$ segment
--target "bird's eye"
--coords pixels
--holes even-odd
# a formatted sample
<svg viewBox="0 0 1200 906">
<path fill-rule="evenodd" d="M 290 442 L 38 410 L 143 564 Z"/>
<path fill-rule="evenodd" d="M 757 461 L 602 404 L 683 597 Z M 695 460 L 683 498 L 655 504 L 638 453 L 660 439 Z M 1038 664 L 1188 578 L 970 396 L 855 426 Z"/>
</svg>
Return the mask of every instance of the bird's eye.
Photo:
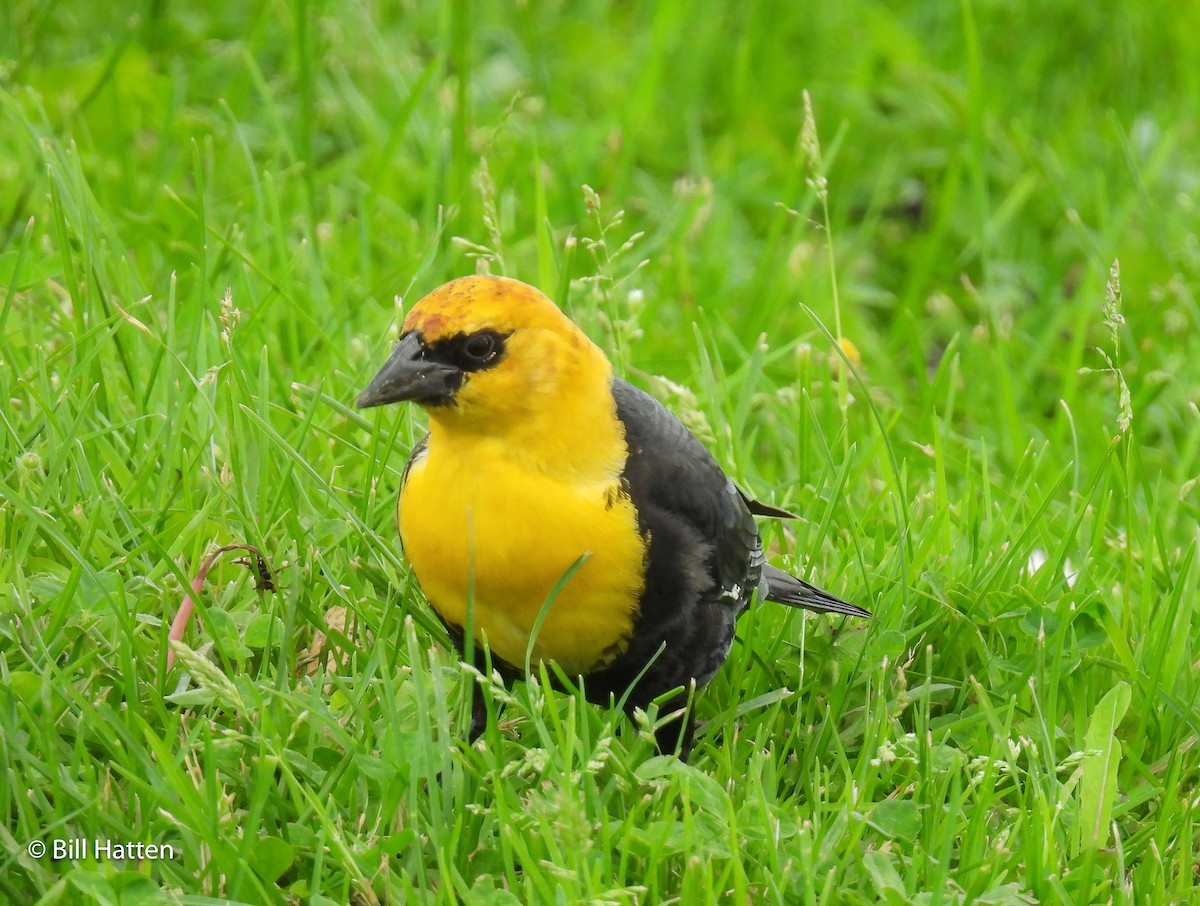
<svg viewBox="0 0 1200 906">
<path fill-rule="evenodd" d="M 473 335 L 468 338 L 464 348 L 467 357 L 478 363 L 485 363 L 489 361 L 495 356 L 498 346 L 497 338 L 493 334 L 482 332 Z"/>
</svg>

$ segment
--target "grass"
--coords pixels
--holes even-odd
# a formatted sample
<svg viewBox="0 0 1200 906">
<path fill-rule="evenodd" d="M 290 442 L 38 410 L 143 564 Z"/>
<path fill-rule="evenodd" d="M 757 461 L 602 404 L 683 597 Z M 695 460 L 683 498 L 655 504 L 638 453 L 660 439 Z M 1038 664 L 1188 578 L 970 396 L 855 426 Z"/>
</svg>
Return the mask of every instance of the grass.
<svg viewBox="0 0 1200 906">
<path fill-rule="evenodd" d="M 1200 19 L 1191 5 L 1043 3 L 1037 13 L 995 4 L 686 5 L 405 3 L 130 4 L 125 14 L 84 4 L 8 0 L 0 5 L 0 609 L 0 901 L 53 903 L 746 902 L 820 903 L 1183 903 L 1199 901 L 1200 657 L 1200 409 L 1198 70 L 1190 47 Z M 400 468 L 421 427 L 414 412 L 357 413 L 349 405 L 386 353 L 403 303 L 479 265 L 536 283 L 560 301 L 636 383 L 656 389 L 748 489 L 807 518 L 764 528 L 774 557 L 878 615 L 867 627 L 762 606 L 744 617 L 731 660 L 698 700 L 707 728 L 689 764 L 654 755 L 651 714 L 639 725 L 536 681 L 486 693 L 497 715 L 479 746 L 464 745 L 469 676 L 449 652 L 398 551 L 393 512 Z M 234 541 L 257 545 L 277 573 L 274 594 L 226 558 L 213 569 L 176 670 L 164 680 L 167 624 L 208 552 Z M 30 856 L 28 843 L 70 838 L 172 846 L 175 857 L 147 861 Z M 808 90 L 820 160 L 802 132 Z"/>
</svg>

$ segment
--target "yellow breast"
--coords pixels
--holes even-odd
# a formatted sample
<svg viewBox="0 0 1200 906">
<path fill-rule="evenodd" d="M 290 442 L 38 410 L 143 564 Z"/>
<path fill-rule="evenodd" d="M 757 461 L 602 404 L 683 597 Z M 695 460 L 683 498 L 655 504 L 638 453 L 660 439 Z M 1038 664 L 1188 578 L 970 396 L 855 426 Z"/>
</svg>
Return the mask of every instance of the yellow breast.
<svg viewBox="0 0 1200 906">
<path fill-rule="evenodd" d="M 549 595 L 583 553 L 590 555 L 552 601 L 533 648 L 533 661 L 554 660 L 570 674 L 587 674 L 624 651 L 642 591 L 645 549 L 631 501 L 619 494 L 619 477 L 613 473 L 592 481 L 566 480 L 515 459 L 501 440 L 484 438 L 468 446 L 440 444 L 434 436 L 427 456 L 413 464 L 400 497 L 399 522 L 404 551 L 431 605 L 447 623 L 466 628 L 468 621 L 468 596 L 473 592 L 472 618 L 475 638 L 513 666 L 523 666 L 531 632 Z"/>
</svg>

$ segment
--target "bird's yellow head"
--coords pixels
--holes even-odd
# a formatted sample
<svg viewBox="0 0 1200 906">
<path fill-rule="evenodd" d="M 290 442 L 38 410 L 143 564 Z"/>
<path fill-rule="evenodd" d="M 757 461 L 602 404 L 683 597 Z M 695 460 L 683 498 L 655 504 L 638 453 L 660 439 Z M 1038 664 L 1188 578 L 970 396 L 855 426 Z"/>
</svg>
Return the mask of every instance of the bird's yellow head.
<svg viewBox="0 0 1200 906">
<path fill-rule="evenodd" d="M 535 425 L 578 403 L 580 393 L 609 393 L 611 366 L 601 350 L 540 291 L 514 279 L 491 276 L 469 276 L 442 285 L 423 298 L 407 313 L 397 347 L 357 401 L 360 408 L 402 401 L 414 401 L 428 411 L 431 421 L 451 430 L 504 436 L 515 427 Z"/>
</svg>

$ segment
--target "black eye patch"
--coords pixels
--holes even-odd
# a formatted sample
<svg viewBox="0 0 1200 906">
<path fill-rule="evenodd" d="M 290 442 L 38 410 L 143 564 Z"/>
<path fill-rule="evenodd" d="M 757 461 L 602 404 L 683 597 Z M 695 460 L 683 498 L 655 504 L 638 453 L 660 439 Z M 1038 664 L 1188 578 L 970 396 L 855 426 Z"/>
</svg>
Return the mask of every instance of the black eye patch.
<svg viewBox="0 0 1200 906">
<path fill-rule="evenodd" d="M 433 361 L 455 367 L 464 372 L 476 372 L 485 370 L 496 365 L 505 356 L 507 335 L 491 329 L 484 329 L 468 334 L 459 333 L 425 345 L 423 355 L 426 360 Z"/>
</svg>

